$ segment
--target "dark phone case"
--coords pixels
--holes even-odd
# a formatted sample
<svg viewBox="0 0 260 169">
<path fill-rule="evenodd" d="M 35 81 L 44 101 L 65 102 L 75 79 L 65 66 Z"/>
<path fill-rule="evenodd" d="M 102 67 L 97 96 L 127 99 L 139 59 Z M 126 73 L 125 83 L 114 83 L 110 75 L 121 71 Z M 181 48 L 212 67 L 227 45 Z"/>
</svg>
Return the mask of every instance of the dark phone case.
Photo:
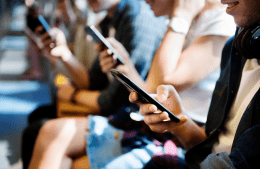
<svg viewBox="0 0 260 169">
<path fill-rule="evenodd" d="M 93 26 L 87 26 L 86 28 L 85 26 L 85 31 L 92 36 L 95 42 L 97 43 L 102 42 L 106 47 L 112 51 L 112 53 L 116 55 L 118 60 L 121 64 L 124 64 L 124 60 L 119 54 L 111 45 L 98 30 Z"/>
<path fill-rule="evenodd" d="M 128 88 L 133 91 L 136 91 L 138 94 L 141 100 L 146 103 L 150 103 L 156 105 L 158 109 L 162 111 L 166 111 L 169 115 L 170 119 L 174 121 L 175 122 L 180 122 L 179 118 L 177 117 L 171 112 L 167 109 L 161 104 L 153 98 L 147 93 L 139 87 L 126 76 L 122 73 L 114 69 L 111 69 L 110 71 L 113 76 L 122 83 Z"/>
<path fill-rule="evenodd" d="M 28 17 L 27 24 L 28 27 L 34 32 L 35 32 L 35 29 L 39 26 L 43 26 L 43 32 L 42 30 L 41 34 L 47 32 L 51 29 L 44 17 L 41 15 L 37 16 L 39 17 Z"/>
</svg>

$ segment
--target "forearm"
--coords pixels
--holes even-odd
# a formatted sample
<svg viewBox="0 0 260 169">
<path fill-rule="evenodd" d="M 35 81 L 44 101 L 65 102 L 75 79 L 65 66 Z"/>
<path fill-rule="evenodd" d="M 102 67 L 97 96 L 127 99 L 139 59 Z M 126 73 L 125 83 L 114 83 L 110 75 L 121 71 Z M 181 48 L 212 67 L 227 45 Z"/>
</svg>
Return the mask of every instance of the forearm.
<svg viewBox="0 0 260 169">
<path fill-rule="evenodd" d="M 193 120 L 188 117 L 188 121 L 184 124 L 179 127 L 178 128 L 177 130 L 173 131 L 172 132 L 172 133 L 178 140 L 186 150 L 188 150 L 197 144 L 201 142 L 206 139 L 207 135 L 206 137 L 205 129 L 196 124 Z"/>
<path fill-rule="evenodd" d="M 82 105 L 88 108 L 93 111 L 90 114 L 100 115 L 100 107 L 98 103 L 98 98 L 100 94 L 100 91 L 81 90 L 79 90 L 76 94 L 74 98 L 74 101 L 78 104 Z"/>
<path fill-rule="evenodd" d="M 154 79 L 148 77 L 152 86 L 152 82 L 157 80 L 159 83 L 173 85 L 178 92 L 185 90 L 195 85 L 219 68 L 221 56 L 221 52 L 224 45 L 228 37 L 225 36 L 209 35 L 207 36 L 203 36 L 199 38 L 189 47 L 182 52 L 180 57 L 179 57 L 177 65 L 168 73 L 166 72 L 162 75 L 159 68 L 157 73 L 153 70 L 155 72 L 150 72 Z M 154 59 L 153 64 L 157 61 Z M 165 65 L 168 62 L 165 60 Z M 163 64 L 162 68 L 166 67 Z M 152 87 L 155 88 L 156 86 Z"/>
<path fill-rule="evenodd" d="M 169 29 L 168 27 L 168 30 L 165 35 L 164 39 L 162 41 L 160 46 L 156 52 L 152 63 L 150 71 L 147 78 L 146 90 L 148 91 L 155 92 L 157 87 L 158 86 L 164 83 L 166 77 L 174 72 L 175 69 L 182 51 L 183 46 L 185 38 L 185 34 L 176 33 Z"/>
<path fill-rule="evenodd" d="M 144 90 L 145 90 L 146 81 L 145 83 L 145 81 L 140 75 L 132 63 L 129 63 L 129 67 L 128 65 L 127 70 L 124 69 L 123 71 L 121 70 L 126 76 L 141 88 Z M 149 92 L 148 90 L 147 92 Z"/>
<path fill-rule="evenodd" d="M 85 89 L 89 88 L 89 76 L 88 72 L 77 60 L 70 52 L 70 56 L 63 58 L 62 61 L 67 70 L 74 85 L 78 88 L 85 88 Z"/>
</svg>

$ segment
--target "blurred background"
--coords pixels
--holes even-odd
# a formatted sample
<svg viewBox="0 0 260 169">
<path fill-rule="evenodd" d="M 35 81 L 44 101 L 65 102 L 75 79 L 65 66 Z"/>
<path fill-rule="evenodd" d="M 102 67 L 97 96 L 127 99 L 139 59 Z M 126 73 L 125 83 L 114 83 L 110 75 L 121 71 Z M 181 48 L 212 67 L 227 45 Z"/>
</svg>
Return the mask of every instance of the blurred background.
<svg viewBox="0 0 260 169">
<path fill-rule="evenodd" d="M 20 154 L 21 134 L 27 123 L 27 116 L 37 107 L 42 104 L 52 103 L 51 94 L 52 87 L 50 81 L 48 62 L 47 64 L 45 60 L 39 60 L 39 65 L 44 68 L 44 73 L 39 77 L 36 73 L 33 77 L 30 71 L 31 64 L 28 58 L 27 53 L 28 39 L 24 32 L 24 28 L 26 23 L 25 18 L 27 9 L 23 0 L 1 0 L 0 3 L 0 169 L 4 169 L 20 160 Z M 43 1 L 38 1 L 46 7 L 45 13 L 52 12 L 53 6 L 51 5 L 53 0 L 41 0 Z"/>
</svg>

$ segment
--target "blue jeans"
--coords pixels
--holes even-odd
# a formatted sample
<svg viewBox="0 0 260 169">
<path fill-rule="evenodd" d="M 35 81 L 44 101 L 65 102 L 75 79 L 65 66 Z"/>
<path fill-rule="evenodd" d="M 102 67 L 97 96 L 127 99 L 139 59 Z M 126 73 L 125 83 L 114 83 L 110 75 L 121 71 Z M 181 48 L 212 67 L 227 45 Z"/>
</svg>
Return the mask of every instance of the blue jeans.
<svg viewBox="0 0 260 169">
<path fill-rule="evenodd" d="M 162 151 L 162 147 L 157 147 L 152 141 L 148 142 L 143 146 L 138 148 L 129 149 L 129 147 L 123 147 L 121 143 L 123 136 L 125 132 L 122 130 L 116 128 L 109 124 L 107 118 L 99 116 L 88 116 L 88 125 L 87 127 L 89 131 L 86 135 L 87 143 L 87 153 L 91 169 L 118 169 L 116 168 L 124 169 L 143 168 L 146 163 L 149 162 L 153 154 Z"/>
</svg>

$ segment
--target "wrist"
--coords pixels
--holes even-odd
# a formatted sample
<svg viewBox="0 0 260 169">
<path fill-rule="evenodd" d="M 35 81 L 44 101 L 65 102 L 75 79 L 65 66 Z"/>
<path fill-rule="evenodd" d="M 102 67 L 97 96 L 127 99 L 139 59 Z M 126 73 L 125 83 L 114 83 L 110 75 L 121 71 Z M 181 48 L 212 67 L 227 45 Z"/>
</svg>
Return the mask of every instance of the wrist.
<svg viewBox="0 0 260 169">
<path fill-rule="evenodd" d="M 190 27 L 190 22 L 185 19 L 181 17 L 171 17 L 171 19 L 169 19 L 166 23 L 169 29 L 177 33 L 178 33 L 182 34 L 187 35 L 188 32 Z"/>
<path fill-rule="evenodd" d="M 182 18 L 184 20 L 190 25 L 193 19 L 193 18 L 190 14 L 189 16 L 189 12 L 186 12 L 182 11 L 178 12 L 176 9 L 170 16 L 169 18 L 171 19 L 175 17 Z"/>
<path fill-rule="evenodd" d="M 180 124 L 175 125 L 174 129 L 171 131 L 170 132 L 175 136 L 179 136 L 188 131 L 185 130 L 187 130 L 187 126 L 189 126 L 190 118 L 185 115 L 182 113 L 177 116 L 177 118 L 178 116 L 180 120 Z"/>
<path fill-rule="evenodd" d="M 76 100 L 76 95 L 78 94 L 79 90 L 78 88 L 75 88 L 74 92 L 72 94 L 70 99 L 71 103 L 72 103 L 76 104 L 77 103 Z"/>
<path fill-rule="evenodd" d="M 73 56 L 72 52 L 68 49 L 64 49 L 66 50 L 64 51 L 62 56 L 61 59 L 65 62 L 69 61 Z"/>
</svg>

